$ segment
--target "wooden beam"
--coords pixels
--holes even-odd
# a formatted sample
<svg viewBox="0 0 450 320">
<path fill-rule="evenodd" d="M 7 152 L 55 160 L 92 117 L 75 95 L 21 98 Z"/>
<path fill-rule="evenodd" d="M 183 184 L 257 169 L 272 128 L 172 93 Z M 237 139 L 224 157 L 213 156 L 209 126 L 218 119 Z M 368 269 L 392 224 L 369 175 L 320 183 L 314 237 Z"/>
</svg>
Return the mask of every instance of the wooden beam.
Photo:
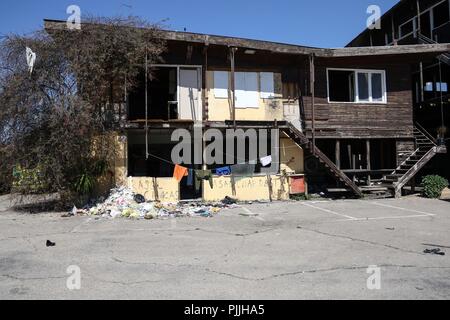
<svg viewBox="0 0 450 320">
<path fill-rule="evenodd" d="M 313 53 L 311 56 L 310 54 L 310 60 L 309 66 L 310 64 L 310 84 L 311 104 L 312 123 L 311 125 L 312 133 L 313 155 L 315 151 L 315 57 Z"/>
<path fill-rule="evenodd" d="M 417 31 L 416 38 L 418 34 L 419 35 L 421 35 L 421 16 L 419 0 L 416 0 L 417 17 Z"/>
<path fill-rule="evenodd" d="M 209 98 L 207 92 L 208 88 L 207 84 L 207 80 L 208 58 L 208 45 L 206 44 L 203 49 L 203 55 L 202 76 L 202 103 L 203 121 L 208 121 L 209 115 Z"/>
<path fill-rule="evenodd" d="M 236 117 L 235 96 L 235 53 L 237 49 L 235 48 L 231 48 L 229 49 L 230 57 L 230 67 L 231 71 L 230 76 L 231 88 L 231 103 L 232 119 L 234 128 L 236 129 Z"/>
<path fill-rule="evenodd" d="M 318 48 L 314 48 L 289 44 L 282 44 L 273 42 L 247 39 L 200 34 L 162 30 L 156 32 L 161 40 L 175 41 L 197 43 L 223 46 L 227 47 L 244 48 L 266 51 L 283 54 L 302 55 L 307 56 L 313 54 L 317 57 L 343 57 L 362 56 L 385 55 L 407 54 L 428 53 L 444 53 L 450 51 L 450 44 L 433 44 L 392 46 L 370 47 L 359 48 L 357 47 L 351 47 L 338 49 Z M 63 31 L 72 32 L 67 30 L 66 21 L 44 19 L 44 26 L 47 32 Z"/>
<path fill-rule="evenodd" d="M 371 154 L 370 141 L 368 138 L 366 141 L 366 164 L 367 170 L 371 171 Z M 370 172 L 368 175 L 367 184 L 370 185 L 371 181 L 371 177 Z"/>
<path fill-rule="evenodd" d="M 336 140 L 335 147 L 335 160 L 336 166 L 339 170 L 341 168 L 341 164 L 340 149 L 340 140 Z"/>
</svg>

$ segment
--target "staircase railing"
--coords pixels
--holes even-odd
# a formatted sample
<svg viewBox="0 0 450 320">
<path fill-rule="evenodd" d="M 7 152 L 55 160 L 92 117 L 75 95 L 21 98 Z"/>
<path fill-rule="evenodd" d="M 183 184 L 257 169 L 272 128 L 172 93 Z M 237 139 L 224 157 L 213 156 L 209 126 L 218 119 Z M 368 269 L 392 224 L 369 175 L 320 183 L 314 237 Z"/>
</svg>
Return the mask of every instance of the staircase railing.
<svg viewBox="0 0 450 320">
<path fill-rule="evenodd" d="M 401 190 L 405 184 L 409 182 L 420 169 L 437 153 L 437 146 L 434 146 L 412 167 L 395 183 L 394 182 L 395 192 L 395 197 L 399 197 L 401 194 Z"/>
<path fill-rule="evenodd" d="M 417 148 L 414 152 L 409 155 L 391 174 L 392 175 L 394 175 L 397 171 L 401 169 L 402 166 L 406 164 L 407 161 L 411 160 L 412 157 L 415 156 L 420 149 L 421 148 Z"/>
<path fill-rule="evenodd" d="M 424 43 L 425 44 L 437 44 L 440 43 L 436 41 L 423 35 L 424 34 L 419 34 L 418 37 L 420 42 Z M 444 53 L 437 57 L 440 61 L 450 65 L 450 54 L 446 53 Z"/>
<path fill-rule="evenodd" d="M 437 140 L 425 129 L 418 123 L 416 122 L 415 124 L 416 128 L 419 131 L 425 136 L 436 146 L 437 146 Z"/>
<path fill-rule="evenodd" d="M 337 176 L 349 187 L 360 197 L 364 197 L 361 191 L 357 185 L 344 173 L 334 164 L 334 162 L 329 159 L 317 146 L 313 146 L 312 142 L 290 122 L 287 122 L 288 128 L 295 133 L 300 140 L 302 145 L 307 145 L 308 149 L 312 151 L 314 155 L 321 159 L 328 168 Z"/>
</svg>

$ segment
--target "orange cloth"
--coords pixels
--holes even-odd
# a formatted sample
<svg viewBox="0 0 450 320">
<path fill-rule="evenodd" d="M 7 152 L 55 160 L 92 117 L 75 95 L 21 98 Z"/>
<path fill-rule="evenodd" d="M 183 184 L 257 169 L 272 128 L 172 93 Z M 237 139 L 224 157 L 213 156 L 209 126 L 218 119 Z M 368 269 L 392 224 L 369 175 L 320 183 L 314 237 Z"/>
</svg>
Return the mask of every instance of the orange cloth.
<svg viewBox="0 0 450 320">
<path fill-rule="evenodd" d="M 173 177 L 174 178 L 179 182 L 181 181 L 183 177 L 188 175 L 188 168 L 183 167 L 179 165 L 175 165 L 175 167 Z"/>
</svg>

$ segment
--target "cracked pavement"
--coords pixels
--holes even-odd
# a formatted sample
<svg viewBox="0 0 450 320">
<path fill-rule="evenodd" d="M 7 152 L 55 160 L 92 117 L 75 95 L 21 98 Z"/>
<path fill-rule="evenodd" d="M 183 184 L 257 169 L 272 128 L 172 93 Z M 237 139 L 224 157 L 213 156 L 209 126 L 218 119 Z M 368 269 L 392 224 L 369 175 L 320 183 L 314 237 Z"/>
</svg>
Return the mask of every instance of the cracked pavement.
<svg viewBox="0 0 450 320">
<path fill-rule="evenodd" d="M 60 218 L 60 213 L 29 214 L 8 209 L 8 198 L 4 196 L 0 198 L 0 299 L 446 299 L 450 298 L 450 202 L 413 197 L 379 200 L 354 200 L 259 203 L 222 211 L 213 218 L 183 218 L 164 220 L 137 221 L 121 219 L 110 220 L 87 217 Z M 81 268 L 81 290 L 70 290 L 66 288 L 67 269 L 71 264 Z M 373 264 L 381 268 L 381 290 L 368 290 L 366 283 L 368 277 L 367 268 Z M 423 253 L 426 248 L 441 248 L 445 256 Z M 46 239 L 56 242 L 56 247 L 45 247 Z"/>
</svg>

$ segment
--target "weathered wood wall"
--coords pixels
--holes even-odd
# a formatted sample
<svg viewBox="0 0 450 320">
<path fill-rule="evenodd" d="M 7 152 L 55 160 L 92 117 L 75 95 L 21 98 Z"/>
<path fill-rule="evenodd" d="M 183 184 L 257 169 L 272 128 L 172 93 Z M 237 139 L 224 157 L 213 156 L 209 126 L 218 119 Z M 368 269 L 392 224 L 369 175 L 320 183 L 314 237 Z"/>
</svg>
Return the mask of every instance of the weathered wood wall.
<svg viewBox="0 0 450 320">
<path fill-rule="evenodd" d="M 410 69 L 409 63 L 390 63 L 388 59 L 369 63 L 347 59 L 320 61 L 316 64 L 315 73 L 315 116 L 316 138 L 412 138 L 413 122 L 413 114 Z M 328 102 L 327 81 L 327 68 L 340 68 L 386 70 L 387 103 L 342 103 Z M 312 111 L 309 95 L 303 98 L 305 103 L 305 122 L 307 133 L 311 134 Z"/>
</svg>

